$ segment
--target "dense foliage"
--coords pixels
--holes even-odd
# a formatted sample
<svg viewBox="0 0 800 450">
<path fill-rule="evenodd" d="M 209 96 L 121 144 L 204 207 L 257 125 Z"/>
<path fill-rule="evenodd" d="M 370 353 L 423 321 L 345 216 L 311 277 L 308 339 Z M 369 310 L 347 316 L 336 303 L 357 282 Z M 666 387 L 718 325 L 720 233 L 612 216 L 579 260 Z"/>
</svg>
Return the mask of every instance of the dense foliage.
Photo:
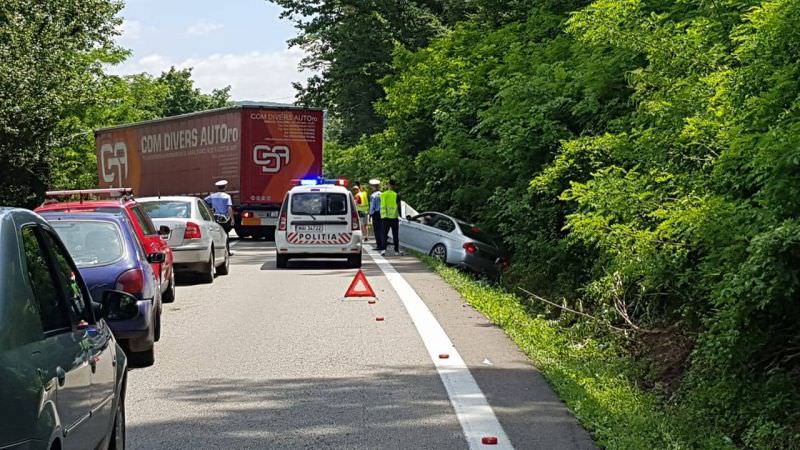
<svg viewBox="0 0 800 450">
<path fill-rule="evenodd" d="M 93 131 L 101 127 L 219 107 L 229 103 L 229 89 L 220 89 L 206 95 L 193 87 L 190 69 L 168 71 L 155 78 L 145 74 L 122 77 L 106 75 L 105 66 L 122 62 L 128 53 L 114 44 L 113 38 L 118 33 L 120 2 L 108 0 L 61 0 L 57 1 L 5 0 L 0 4 L 0 204 L 33 207 L 40 203 L 45 190 L 50 187 L 63 188 L 96 187 L 95 151 Z"/>
<path fill-rule="evenodd" d="M 67 135 L 59 128 L 60 119 L 71 109 L 89 100 L 98 78 L 102 76 L 102 63 L 111 61 L 119 57 L 111 39 L 119 20 L 115 17 L 122 5 L 106 0 L 68 0 L 43 2 L 34 0 L 4 0 L 0 4 L 0 204 L 34 205 L 46 189 L 49 176 L 50 148 L 60 144 Z"/>
<path fill-rule="evenodd" d="M 663 394 L 668 411 L 695 426 L 669 445 L 770 448 L 800 448 L 800 162 L 800 4 L 795 0 L 644 1 L 640 0 L 506 0 L 471 4 L 463 19 L 442 32 L 425 47 L 413 48 L 396 39 L 391 63 L 374 106 L 386 125 L 353 145 L 346 141 L 328 145 L 326 162 L 329 173 L 359 179 L 393 176 L 399 179 L 404 197 L 418 209 L 439 209 L 477 222 L 500 233 L 515 257 L 506 281 L 552 297 L 630 331 L 631 349 L 645 342 L 649 351 L 635 353 L 654 363 L 644 382 Z"/>
<path fill-rule="evenodd" d="M 305 85 L 296 85 L 301 103 L 328 109 L 332 120 L 330 133 L 342 144 L 353 144 L 363 135 L 380 131 L 386 122 L 374 109 L 373 103 L 384 96 L 379 81 L 393 71 L 391 52 L 396 43 L 411 49 L 424 46 L 443 29 L 444 24 L 451 22 L 462 16 L 465 3 L 461 0 L 415 0 L 395 1 L 373 0 L 269 0 L 285 8 L 282 17 L 293 19 L 301 34 L 288 43 L 304 48 L 307 55 L 302 65 L 317 72 Z"/>
</svg>

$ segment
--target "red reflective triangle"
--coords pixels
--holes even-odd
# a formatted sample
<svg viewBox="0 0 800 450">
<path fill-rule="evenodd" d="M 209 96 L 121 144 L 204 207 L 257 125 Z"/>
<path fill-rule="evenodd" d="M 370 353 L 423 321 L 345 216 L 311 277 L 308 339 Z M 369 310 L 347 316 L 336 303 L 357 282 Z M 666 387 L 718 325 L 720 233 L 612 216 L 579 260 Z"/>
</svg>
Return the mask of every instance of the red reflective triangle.
<svg viewBox="0 0 800 450">
<path fill-rule="evenodd" d="M 346 292 L 344 297 L 375 297 L 374 292 L 365 275 L 361 269 L 356 274 L 352 282 Z"/>
</svg>

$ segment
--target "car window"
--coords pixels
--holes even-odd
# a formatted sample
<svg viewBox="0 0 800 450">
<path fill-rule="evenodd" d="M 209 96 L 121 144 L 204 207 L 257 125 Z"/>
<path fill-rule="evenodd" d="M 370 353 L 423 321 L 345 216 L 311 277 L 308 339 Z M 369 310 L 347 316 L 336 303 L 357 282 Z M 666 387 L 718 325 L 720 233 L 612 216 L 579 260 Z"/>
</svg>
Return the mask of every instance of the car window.
<svg viewBox="0 0 800 450">
<path fill-rule="evenodd" d="M 422 214 L 412 218 L 412 222 L 413 221 L 420 224 L 430 226 L 432 225 L 432 214 L 428 213 L 424 214 Z"/>
<path fill-rule="evenodd" d="M 70 255 L 62 246 L 57 243 L 57 238 L 49 231 L 43 230 L 42 235 L 45 247 L 49 250 L 56 269 L 56 281 L 67 302 L 67 306 L 70 312 L 72 321 L 76 326 L 80 321 L 91 322 L 91 316 L 87 306 L 86 300 L 78 282 L 76 271 L 70 262 Z"/>
<path fill-rule="evenodd" d="M 36 304 L 44 333 L 55 332 L 70 329 L 70 323 L 66 306 L 57 288 L 53 275 L 47 262 L 47 255 L 42 246 L 39 239 L 36 235 L 34 227 L 27 227 L 22 229 L 21 235 L 25 256 L 28 280 L 36 300 Z"/>
<path fill-rule="evenodd" d="M 91 220 L 59 220 L 51 223 L 78 267 L 93 267 L 111 264 L 121 259 L 125 254 L 123 239 L 116 224 L 111 222 Z"/>
<path fill-rule="evenodd" d="M 161 201 L 152 201 L 140 203 L 145 212 L 151 219 L 168 218 L 191 218 L 191 203 L 186 201 L 173 201 L 163 200 Z"/>
<path fill-rule="evenodd" d="M 213 216 L 212 215 L 208 210 L 203 201 L 197 200 L 197 204 L 200 214 L 204 220 L 208 221 L 212 221 L 213 220 Z"/>
<path fill-rule="evenodd" d="M 291 200 L 291 213 L 298 215 L 342 215 L 346 214 L 348 210 L 347 203 L 347 195 L 338 193 L 297 193 L 292 195 Z"/>
<path fill-rule="evenodd" d="M 446 217 L 442 216 L 436 216 L 433 220 L 432 226 L 440 230 L 447 232 L 452 232 L 456 227 L 452 220 Z"/>
<path fill-rule="evenodd" d="M 472 239 L 499 247 L 500 247 L 500 239 L 487 233 L 480 228 L 474 225 L 459 221 L 458 222 L 458 226 L 462 233 L 466 236 Z"/>
<path fill-rule="evenodd" d="M 157 234 L 156 229 L 150 218 L 140 205 L 138 205 L 134 207 L 133 206 L 132 211 L 135 218 L 145 235 L 153 235 Z"/>
</svg>

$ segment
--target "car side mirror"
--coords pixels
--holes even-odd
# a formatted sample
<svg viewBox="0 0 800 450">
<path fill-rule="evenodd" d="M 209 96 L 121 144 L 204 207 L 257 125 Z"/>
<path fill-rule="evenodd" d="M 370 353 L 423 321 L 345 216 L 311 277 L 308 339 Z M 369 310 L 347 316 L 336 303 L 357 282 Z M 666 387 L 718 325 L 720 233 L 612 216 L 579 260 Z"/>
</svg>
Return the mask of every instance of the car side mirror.
<svg viewBox="0 0 800 450">
<path fill-rule="evenodd" d="M 216 223 L 220 224 L 224 224 L 228 222 L 228 218 L 224 215 L 219 214 L 215 214 L 214 217 Z"/>
<path fill-rule="evenodd" d="M 406 215 L 406 220 L 410 221 L 412 220 L 412 216 L 410 215 Z"/>
<path fill-rule="evenodd" d="M 111 290 L 104 292 L 103 296 L 101 316 L 108 320 L 128 320 L 135 319 L 139 314 L 137 299 L 132 295 L 123 291 Z"/>
<path fill-rule="evenodd" d="M 158 230 L 158 234 L 163 237 L 169 235 L 171 230 L 170 229 L 169 227 L 165 225 L 161 225 Z"/>
<path fill-rule="evenodd" d="M 155 252 L 157 253 L 151 253 L 147 255 L 147 261 L 152 264 L 153 263 L 164 263 L 166 259 L 166 257 L 165 253 L 159 252 Z"/>
</svg>

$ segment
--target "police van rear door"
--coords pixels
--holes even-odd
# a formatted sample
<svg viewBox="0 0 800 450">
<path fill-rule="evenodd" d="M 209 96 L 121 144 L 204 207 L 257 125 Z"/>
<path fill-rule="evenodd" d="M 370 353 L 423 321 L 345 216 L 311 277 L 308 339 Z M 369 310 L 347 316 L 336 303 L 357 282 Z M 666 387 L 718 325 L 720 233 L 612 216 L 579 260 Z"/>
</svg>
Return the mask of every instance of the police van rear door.
<svg viewBox="0 0 800 450">
<path fill-rule="evenodd" d="M 349 219 L 350 215 L 349 206 L 350 202 L 347 193 L 327 191 L 323 188 L 312 188 L 307 191 L 292 193 L 289 209 L 290 224 L 287 238 L 290 244 L 311 245 L 328 245 L 335 246 L 349 243 L 352 237 Z"/>
</svg>

